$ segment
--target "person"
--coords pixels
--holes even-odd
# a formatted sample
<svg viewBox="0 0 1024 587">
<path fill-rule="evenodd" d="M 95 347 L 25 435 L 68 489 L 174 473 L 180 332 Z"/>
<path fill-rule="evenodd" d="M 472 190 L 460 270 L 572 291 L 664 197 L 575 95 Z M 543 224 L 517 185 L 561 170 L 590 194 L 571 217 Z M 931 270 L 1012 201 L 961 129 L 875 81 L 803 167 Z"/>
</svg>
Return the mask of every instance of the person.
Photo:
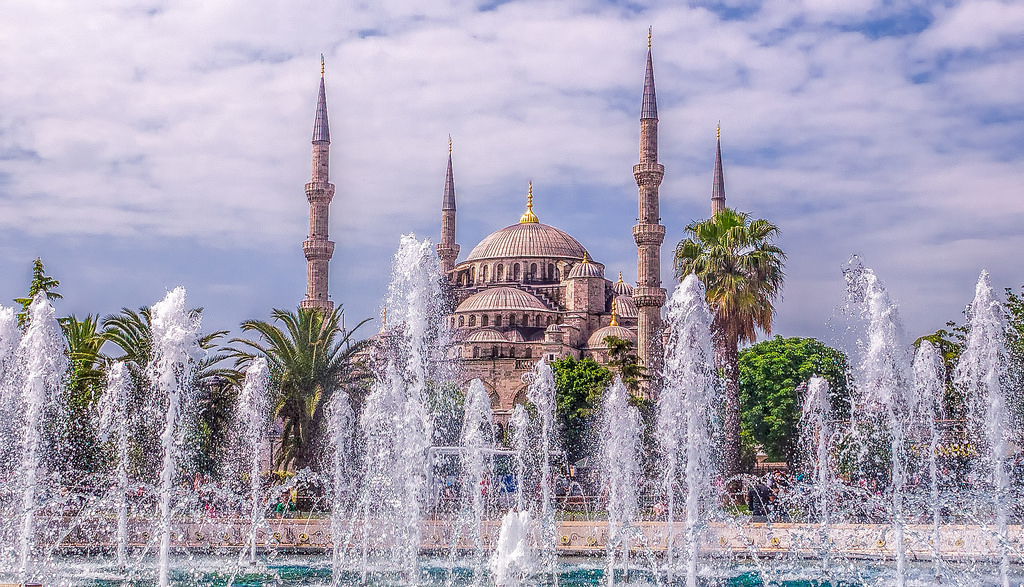
<svg viewBox="0 0 1024 587">
<path fill-rule="evenodd" d="M 770 511 L 770 504 L 773 497 L 773 493 L 771 487 L 771 478 L 766 481 L 761 481 L 750 487 L 747 493 L 747 504 L 752 515 L 752 522 L 767 522 Z"/>
</svg>

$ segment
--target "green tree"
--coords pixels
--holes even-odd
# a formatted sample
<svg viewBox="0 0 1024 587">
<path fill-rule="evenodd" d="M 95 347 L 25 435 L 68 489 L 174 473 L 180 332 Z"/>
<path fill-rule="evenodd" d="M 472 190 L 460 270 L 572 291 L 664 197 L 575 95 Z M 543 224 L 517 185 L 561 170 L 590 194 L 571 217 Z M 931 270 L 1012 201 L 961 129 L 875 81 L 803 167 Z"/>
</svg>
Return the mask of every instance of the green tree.
<svg viewBox="0 0 1024 587">
<path fill-rule="evenodd" d="M 556 389 L 556 417 L 558 421 L 564 448 L 571 463 L 577 461 L 587 455 L 587 435 L 590 418 L 599 407 L 602 392 L 612 381 L 612 372 L 589 357 L 579 360 L 571 356 L 550 363 L 554 373 Z"/>
<path fill-rule="evenodd" d="M 623 382 L 629 390 L 634 398 L 639 397 L 641 382 L 646 379 L 646 370 L 639 362 L 638 356 L 634 353 L 634 346 L 632 342 L 613 336 L 606 336 L 604 342 L 609 346 L 609 359 L 608 366 L 621 377 Z"/>
<path fill-rule="evenodd" d="M 206 390 L 212 386 L 220 390 L 216 383 L 219 378 L 232 385 L 238 381 L 237 372 L 217 366 L 227 355 L 211 354 L 199 360 L 192 370 L 193 385 L 199 389 L 197 396 L 197 410 L 189 414 L 196 421 L 187 423 L 191 428 L 185 438 L 186 445 L 192 454 L 192 458 L 183 460 L 181 465 L 186 472 L 199 471 L 209 474 L 216 471 L 210 460 L 215 454 L 203 452 L 205 446 L 218 446 L 217 441 L 224 438 L 229 417 L 221 411 L 228 405 L 224 401 L 208 402 Z M 151 309 L 145 306 L 135 310 L 123 307 L 120 313 L 106 316 L 103 320 L 103 337 L 121 351 L 120 355 L 111 359 L 124 362 L 132 377 L 133 388 L 130 413 L 141 414 L 152 407 L 155 395 L 146 371 L 153 358 L 152 321 Z M 154 473 L 160 465 L 159 435 L 162 428 L 160 418 L 133 418 L 132 426 L 134 438 L 138 439 L 132 453 L 133 466 L 140 472 Z M 199 347 L 208 351 L 214 348 L 227 331 L 215 331 L 199 337 Z M 189 309 L 190 318 L 199 319 L 202 308 Z M 224 393 L 231 393 L 232 389 L 224 389 Z"/>
<path fill-rule="evenodd" d="M 276 309 L 271 313 L 273 321 L 249 320 L 240 324 L 243 331 L 258 334 L 259 340 L 236 338 L 231 341 L 242 346 L 241 350 L 231 350 L 241 371 L 256 357 L 262 356 L 267 359 L 276 393 L 273 399 L 273 415 L 283 423 L 280 449 L 275 458 L 275 467 L 282 469 L 319 468 L 316 444 L 325 430 L 327 411 L 332 395 L 336 390 L 355 385 L 365 376 L 358 355 L 368 341 L 353 341 L 353 334 L 366 320 L 348 332 L 341 328 L 342 311 L 340 307 L 328 313 L 317 309 L 299 308 L 297 312 Z"/>
<path fill-rule="evenodd" d="M 49 276 L 45 275 L 43 263 L 39 257 L 33 263 L 33 276 L 30 285 L 27 297 L 15 298 L 14 301 L 22 306 L 22 310 L 18 315 L 19 326 L 24 328 L 28 319 L 28 310 L 35 296 L 40 292 L 45 292 L 47 299 L 51 301 L 62 299 L 62 295 L 55 291 L 60 285 L 59 281 Z"/>
<path fill-rule="evenodd" d="M 713 322 L 716 366 L 724 381 L 724 430 L 725 434 L 724 467 L 727 476 L 740 472 L 741 428 L 738 370 L 738 347 L 740 342 L 755 342 L 758 329 L 770 335 L 774 316 L 774 300 L 779 297 L 783 283 L 785 253 L 771 242 L 780 232 L 775 225 L 764 219 L 751 220 L 747 214 L 725 208 L 710 219 L 691 223 L 685 230 L 687 236 L 676 246 L 674 258 L 676 277 L 680 279 L 695 273 L 705 286 L 707 301 L 714 315 Z"/>
<path fill-rule="evenodd" d="M 802 411 L 804 384 L 813 376 L 821 377 L 828 381 L 834 418 L 839 420 L 849 418 L 848 361 L 844 354 L 812 338 L 785 338 L 777 337 L 756 344 L 740 352 L 738 361 L 742 431 L 747 450 L 756 449 L 749 444 L 760 445 L 771 461 L 785 460 L 792 468 L 798 459 L 799 422 Z"/>
<path fill-rule="evenodd" d="M 73 476 L 73 482 L 83 474 L 101 469 L 102 456 L 95 428 L 92 424 L 91 411 L 103 391 L 106 356 L 100 352 L 105 341 L 103 333 L 98 330 L 99 324 L 97 317 L 90 315 L 81 320 L 72 315 L 59 321 L 66 341 L 69 361 L 69 375 L 62 408 L 63 428 L 61 432 L 62 441 L 55 446 L 50 456 L 53 467 Z"/>
</svg>

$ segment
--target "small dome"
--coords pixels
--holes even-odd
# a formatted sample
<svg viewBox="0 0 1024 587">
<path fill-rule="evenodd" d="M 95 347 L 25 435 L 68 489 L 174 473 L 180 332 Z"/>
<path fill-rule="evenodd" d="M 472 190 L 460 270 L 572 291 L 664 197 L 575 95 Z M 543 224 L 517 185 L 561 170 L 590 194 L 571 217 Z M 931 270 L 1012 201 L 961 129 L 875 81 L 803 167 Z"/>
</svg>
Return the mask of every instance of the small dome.
<svg viewBox="0 0 1024 587">
<path fill-rule="evenodd" d="M 506 338 L 498 331 L 491 329 L 483 329 L 472 332 L 463 342 L 476 342 L 480 343 L 503 342 L 508 342 Z"/>
<path fill-rule="evenodd" d="M 638 339 L 637 334 L 628 328 L 620 326 L 608 326 L 595 331 L 588 340 L 587 346 L 591 349 L 604 349 L 609 348 L 604 338 L 611 336 L 632 342 L 635 345 Z"/>
<path fill-rule="evenodd" d="M 459 305 L 455 312 L 480 312 L 506 310 L 550 311 L 537 297 L 525 291 L 509 287 L 498 287 L 486 289 L 471 296 Z"/>
<path fill-rule="evenodd" d="M 586 249 L 573 237 L 554 227 L 537 222 L 526 222 L 505 227 L 485 237 L 469 254 L 465 262 L 486 259 L 534 257 L 561 259 L 582 259 L 587 253 Z"/>
<path fill-rule="evenodd" d="M 633 299 L 631 294 L 627 295 L 617 295 L 615 298 L 616 308 L 618 317 L 628 319 L 635 319 L 638 315 L 638 310 Z"/>
<path fill-rule="evenodd" d="M 621 272 L 620 271 L 618 281 L 613 284 L 613 289 L 616 296 L 632 296 L 634 292 L 633 286 L 623 281 Z"/>
<path fill-rule="evenodd" d="M 554 323 L 550 325 L 545 329 L 546 334 L 547 333 L 561 333 L 562 331 L 561 327 L 556 323 Z"/>
<path fill-rule="evenodd" d="M 603 266 L 597 263 L 592 263 L 585 256 L 583 261 L 573 266 L 568 275 L 568 279 L 579 278 L 603 278 Z"/>
</svg>

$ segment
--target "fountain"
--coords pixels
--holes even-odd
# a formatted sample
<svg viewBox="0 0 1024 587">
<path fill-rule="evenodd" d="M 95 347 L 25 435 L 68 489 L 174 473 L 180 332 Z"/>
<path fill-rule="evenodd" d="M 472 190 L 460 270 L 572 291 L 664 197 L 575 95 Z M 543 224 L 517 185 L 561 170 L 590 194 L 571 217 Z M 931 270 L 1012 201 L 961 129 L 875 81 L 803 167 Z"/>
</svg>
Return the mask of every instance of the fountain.
<svg viewBox="0 0 1024 587">
<path fill-rule="evenodd" d="M 665 355 L 664 387 L 658 401 L 657 434 L 664 473 L 662 488 L 667 503 L 665 567 L 670 583 L 675 573 L 676 545 L 677 487 L 685 488 L 684 549 L 686 558 L 685 575 L 687 587 L 696 586 L 699 549 L 698 533 L 702 514 L 709 496 L 714 467 L 711 459 L 714 407 L 720 400 L 711 347 L 711 315 L 706 303 L 704 287 L 694 274 L 686 277 L 673 294 L 667 307 L 667 317 L 669 337 Z"/>
<path fill-rule="evenodd" d="M 256 563 L 256 540 L 257 530 L 263 522 L 265 501 L 262 496 L 260 450 L 266 430 L 269 413 L 269 398 L 267 392 L 270 375 L 267 360 L 261 356 L 252 361 L 246 370 L 245 378 L 238 402 L 238 411 L 241 415 L 249 461 L 249 481 L 251 526 L 248 539 L 250 564 Z"/>
<path fill-rule="evenodd" d="M 967 341 L 953 380 L 970 407 L 966 424 L 942 422 L 946 383 L 939 349 L 924 340 L 913 357 L 900 329 L 896 306 L 872 271 L 855 263 L 847 272 L 850 314 L 859 337 L 850 422 L 838 422 L 826 380 L 813 376 L 801 390 L 801 430 L 809 474 L 791 487 L 781 516 L 756 523 L 723 499 L 723 481 L 716 472 L 720 390 L 712 359 L 711 317 L 700 281 L 690 276 L 677 287 L 667 308 L 665 364 L 653 431 L 657 455 L 645 453 L 640 416 L 620 379 L 603 392 L 594 462 L 602 485 L 584 513 L 558 507 L 561 465 L 554 372 L 546 360 L 523 362 L 525 404 L 494 414 L 486 380 L 463 383 L 452 355 L 437 257 L 430 243 L 403 236 L 386 302 L 388 325 L 362 355 L 373 376 L 359 385 L 340 384 L 323 402 L 323 471 L 291 471 L 267 494 L 260 456 L 271 433 L 268 364 L 255 359 L 240 386 L 231 433 L 244 470 L 193 478 L 185 490 L 187 436 L 198 401 L 194 394 L 199 326 L 179 287 L 152 308 L 153 360 L 135 382 L 123 362 L 109 365 L 95 423 L 112 467 L 77 485 L 48 471 L 45 457 L 67 422 L 46 403 L 64 393 L 65 351 L 53 310 L 41 297 L 33 302 L 28 331 L 20 333 L 12 310 L 0 307 L 0 466 L 7 477 L 26 480 L 0 489 L 0 504 L 13 513 L 0 530 L 0 581 L 44 580 L 47 584 L 425 584 L 434 585 L 637 584 L 863 585 L 1020 583 L 1022 534 L 1014 507 L 1020 490 L 1013 460 L 1019 436 L 1011 410 L 1001 309 L 984 273 L 970 308 Z M 127 472 L 136 454 L 135 417 L 161 422 L 159 474 L 139 466 L 134 486 Z M 957 454 L 967 465 L 966 482 L 955 486 L 943 460 L 956 443 L 973 448 Z M 267 516 L 270 497 L 286 495 L 302 503 L 294 513 L 283 507 Z M 507 449 L 495 440 L 496 423 L 510 426 Z M 152 412 L 128 409 L 140 396 Z"/>
<path fill-rule="evenodd" d="M 867 323 L 867 334 L 862 346 L 862 357 L 855 376 L 858 392 L 852 405 L 850 436 L 858 446 L 857 469 L 871 474 L 884 466 L 880 446 L 888 438 L 890 514 L 895 543 L 896 569 L 896 586 L 903 587 L 906 581 L 906 561 L 904 497 L 906 479 L 905 426 L 909 416 L 907 381 L 904 370 L 908 362 L 909 347 L 903 343 L 903 334 L 897 307 L 871 269 L 864 268 L 855 257 L 846 273 L 849 299 Z"/>
<path fill-rule="evenodd" d="M 117 566 L 121 569 L 126 568 L 128 496 L 129 420 L 128 405 L 132 384 L 128 369 L 123 362 L 115 362 L 110 368 L 107 374 L 106 389 L 98 404 L 100 439 L 106 441 L 112 436 L 116 445 L 117 463 L 115 475 L 115 498 L 117 518 L 116 545 L 116 556 Z"/>
<path fill-rule="evenodd" d="M 938 452 L 940 437 L 937 421 L 942 418 L 943 408 L 942 403 L 944 391 L 944 368 L 942 359 L 934 345 L 926 340 L 922 340 L 915 355 L 913 366 L 914 382 L 914 403 L 912 411 L 914 421 L 924 423 L 927 428 L 926 464 L 928 469 L 929 491 L 926 502 L 930 504 L 932 525 L 930 543 L 936 578 L 940 576 L 941 560 L 941 539 L 940 532 L 942 509 L 939 488 Z"/>
<path fill-rule="evenodd" d="M 485 514 L 483 488 L 493 474 L 493 461 L 490 454 L 493 450 L 494 428 L 491 401 L 482 381 L 474 379 L 470 384 L 465 400 L 464 416 L 461 434 L 461 445 L 463 449 L 461 471 L 464 498 L 466 499 L 469 512 L 471 534 L 475 559 L 479 561 L 483 559 L 483 543 Z"/>
<path fill-rule="evenodd" d="M 153 342 L 153 357 L 147 369 L 150 381 L 159 398 L 167 404 L 163 430 L 160 437 L 163 461 L 160 475 L 159 508 L 160 521 L 159 568 L 158 585 L 165 587 L 169 584 L 169 562 L 172 527 L 171 510 L 172 487 L 178 447 L 182 444 L 178 438 L 178 416 L 183 398 L 191 389 L 192 383 L 191 367 L 202 354 L 198 341 L 200 321 L 185 307 L 185 288 L 178 287 L 168 293 L 163 300 L 153 305 L 151 323 Z"/>
<path fill-rule="evenodd" d="M 64 340 L 53 309 L 43 292 L 35 296 L 29 308 L 29 324 L 17 348 L 17 361 L 22 373 L 20 408 L 23 412 L 22 417 L 21 455 L 19 467 L 23 475 L 20 483 L 21 491 L 21 522 L 20 526 L 18 580 L 24 584 L 28 578 L 31 550 L 34 543 L 37 481 L 42 471 L 41 450 L 44 446 L 44 424 L 67 425 L 59 413 L 45 413 L 48 406 L 61 404 L 56 398 L 64 392 L 63 386 L 67 369 L 67 360 Z"/>
<path fill-rule="evenodd" d="M 614 584 L 616 557 L 618 556 L 624 575 L 628 570 L 631 534 L 637 521 L 639 493 L 638 486 L 642 477 L 640 458 L 642 447 L 642 424 L 639 411 L 629 404 L 630 395 L 620 377 L 616 376 L 613 384 L 604 395 L 600 423 L 600 468 L 604 473 L 601 486 L 607 496 L 608 528 L 606 547 L 607 553 L 606 578 L 609 585 Z"/>
<path fill-rule="evenodd" d="M 994 511 L 1000 561 L 999 570 L 1001 585 L 1009 587 L 1009 557 L 1008 516 L 1010 481 L 1008 467 L 1008 450 L 1013 431 L 1009 416 L 1008 399 L 1006 395 L 1007 375 L 1006 371 L 1005 328 L 1002 309 L 994 294 L 987 271 L 982 271 L 977 284 L 975 297 L 968 312 L 968 333 L 962 356 L 955 371 L 955 383 L 964 395 L 968 411 L 969 430 L 985 449 L 981 463 L 993 488 L 991 496 Z"/>
</svg>

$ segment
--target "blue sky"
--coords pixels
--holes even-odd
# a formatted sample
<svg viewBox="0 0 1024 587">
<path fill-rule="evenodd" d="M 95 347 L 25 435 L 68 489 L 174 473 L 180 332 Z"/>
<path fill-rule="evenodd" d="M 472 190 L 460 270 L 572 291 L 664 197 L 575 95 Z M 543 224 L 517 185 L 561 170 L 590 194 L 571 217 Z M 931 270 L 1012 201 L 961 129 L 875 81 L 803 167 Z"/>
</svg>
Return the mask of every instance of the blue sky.
<svg viewBox="0 0 1024 587">
<path fill-rule="evenodd" d="M 310 143 L 321 53 L 326 54 L 334 184 L 331 236 L 338 243 L 331 271 L 331 294 L 352 319 L 375 317 L 386 289 L 391 257 L 403 232 L 437 239 L 448 135 L 454 135 L 459 240 L 464 255 L 487 233 L 517 221 L 532 178 L 539 219 L 572 233 L 615 275 L 635 280 L 636 254 L 630 231 L 636 216 L 635 162 L 647 27 L 654 26 L 654 54 L 661 122 L 662 214 L 667 233 L 663 273 L 670 288 L 670 251 L 688 222 L 708 215 L 716 123 L 721 120 L 728 204 L 780 225 L 788 275 L 775 329 L 778 334 L 832 338 L 827 325 L 843 295 L 842 264 L 855 253 L 874 269 L 900 303 L 908 333 L 916 337 L 958 318 L 983 267 L 998 288 L 1024 285 L 1024 181 L 1024 6 L 1011 2 L 828 1 L 629 2 L 425 1 L 358 3 L 232 1 L 46 2 L 14 0 L 0 10 L 0 301 L 23 295 L 36 255 L 62 284 L 59 314 L 103 313 L 154 303 L 177 284 L 188 288 L 190 305 L 206 307 L 205 329 L 230 329 L 246 318 L 267 318 L 272 307 L 294 308 L 305 291 L 305 263 L 300 246 L 309 225 L 303 186 L 310 176 Z"/>
</svg>

